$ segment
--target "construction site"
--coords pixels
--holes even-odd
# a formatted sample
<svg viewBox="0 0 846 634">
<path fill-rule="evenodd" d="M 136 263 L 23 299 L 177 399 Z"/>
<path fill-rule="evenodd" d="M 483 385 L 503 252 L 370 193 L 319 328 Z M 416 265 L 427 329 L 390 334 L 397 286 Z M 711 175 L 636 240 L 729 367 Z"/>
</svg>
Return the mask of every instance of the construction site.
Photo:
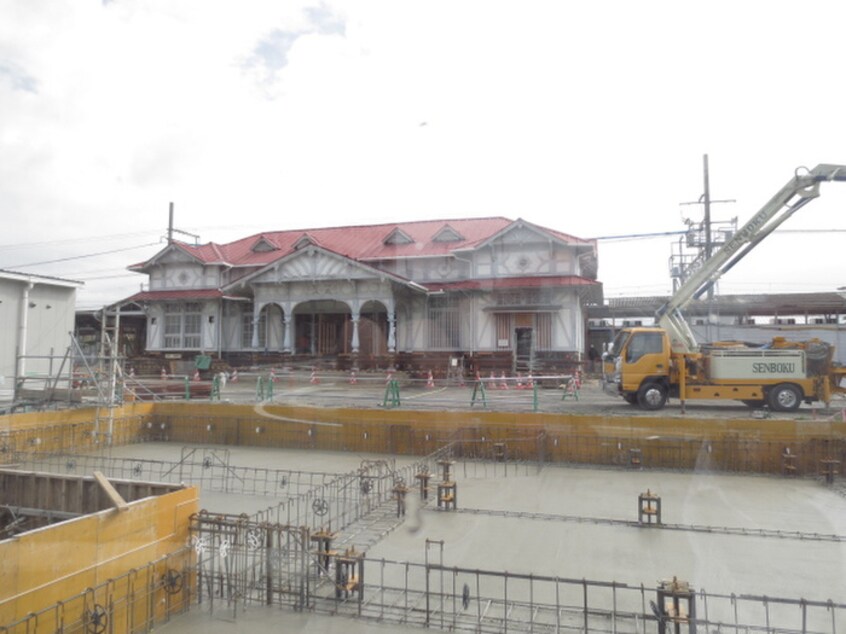
<svg viewBox="0 0 846 634">
<path fill-rule="evenodd" d="M 381 379 L 350 385 L 346 376 L 314 378 L 306 373 L 271 382 L 277 389 L 271 399 L 255 397 L 263 375 L 246 375 L 222 388 L 222 400 L 160 400 L 9 415 L 3 420 L 2 593 L 0 601 L 2 632 L 24 632 L 264 631 L 307 624 L 325 631 L 373 631 L 417 627 L 480 632 L 531 631 L 721 631 L 833 632 L 846 616 L 844 595 L 846 492 L 838 471 L 846 453 L 843 410 L 802 408 L 797 414 L 750 418 L 741 406 L 717 405 L 645 414 L 602 394 L 594 378 L 572 390 L 543 388 L 537 412 L 531 390 L 492 388 L 484 408 L 472 400 L 474 387 L 401 383 L 399 404 L 382 405 L 390 390 Z M 371 407 L 344 407 L 334 401 L 342 393 Z"/>
<path fill-rule="evenodd" d="M 120 353 L 120 309 L 103 317 L 98 352 L 88 355 L 74 336 L 65 355 L 15 351 L 13 400 L 0 422 L 0 633 L 71 633 L 276 631 L 287 628 L 345 632 L 437 630 L 478 632 L 717 633 L 722 631 L 835 634 L 846 618 L 846 490 L 841 474 L 846 455 L 846 369 L 838 360 L 839 321 L 824 331 L 833 337 L 699 343 L 681 312 L 782 221 L 818 195 L 820 182 L 846 180 L 846 167 L 825 164 L 800 172 L 710 258 L 702 260 L 655 314 L 655 325 L 627 324 L 594 357 L 563 349 L 550 356 L 558 371 L 518 365 L 522 341 L 529 352 L 553 338 L 552 322 L 539 316 L 548 306 L 492 304 L 478 312 L 513 349 L 459 356 L 419 350 L 405 371 L 396 352 L 396 315 L 349 299 L 355 313 L 346 322 L 338 301 L 315 300 L 315 284 L 289 280 L 272 267 L 275 293 L 288 283 L 311 312 L 297 313 L 291 301 L 273 307 L 284 363 L 226 367 L 223 354 L 155 353 L 150 372 Z M 162 341 L 221 341 L 224 294 L 212 295 L 220 313 L 200 314 L 187 309 L 185 290 L 133 295 L 162 303 Z M 350 347 L 359 355 L 359 322 L 372 315 L 364 334 L 383 337 L 367 368 L 295 364 L 296 350 L 316 350 L 350 326 Z M 431 340 L 448 341 L 447 330 L 461 326 L 439 288 L 429 323 Z M 28 285 L 4 295 L 4 307 L 18 297 L 24 317 L 44 302 L 35 281 L 11 279 Z M 258 344 L 263 307 L 257 303 L 239 318 L 241 338 Z M 311 237 L 297 242 L 315 271 L 331 259 Z M 446 372 L 420 374 L 419 364 L 435 357 L 446 362 Z M 531 239 L 536 229 L 518 221 L 501 230 Z M 367 293 L 386 288 L 361 282 L 330 291 Z M 274 240 L 262 238 L 258 254 L 282 251 Z M 457 242 L 455 228 L 438 228 L 440 241 Z M 158 314 L 148 313 L 148 325 L 159 327 Z M 379 369 L 385 349 L 391 362 Z"/>
</svg>

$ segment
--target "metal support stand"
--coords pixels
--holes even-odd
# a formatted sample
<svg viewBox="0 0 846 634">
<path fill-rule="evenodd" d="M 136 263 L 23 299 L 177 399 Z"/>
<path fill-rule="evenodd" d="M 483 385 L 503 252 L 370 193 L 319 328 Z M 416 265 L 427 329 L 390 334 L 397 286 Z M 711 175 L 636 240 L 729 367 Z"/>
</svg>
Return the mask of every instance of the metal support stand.
<svg viewBox="0 0 846 634">
<path fill-rule="evenodd" d="M 655 517 L 655 524 L 661 524 L 661 498 L 649 490 L 638 495 L 639 521 L 640 524 L 652 524 Z"/>
<path fill-rule="evenodd" d="M 425 501 L 428 500 L 428 484 L 429 480 L 433 475 L 427 471 L 422 471 L 414 475 L 417 480 L 418 478 L 420 489 L 420 495 L 421 499 Z"/>
<path fill-rule="evenodd" d="M 442 508 L 445 510 L 456 510 L 457 498 L 457 486 L 455 482 L 442 482 L 437 484 L 437 498 L 438 508 Z"/>
<path fill-rule="evenodd" d="M 399 384 L 397 380 L 393 379 L 387 384 L 382 406 L 387 408 L 392 407 L 399 407 L 401 403 L 400 400 Z"/>
<path fill-rule="evenodd" d="M 318 566 L 317 575 L 318 577 L 323 573 L 329 575 L 330 558 L 338 553 L 330 548 L 335 537 L 335 533 L 321 529 L 310 536 L 310 540 L 318 545 L 316 552 Z"/>
<path fill-rule="evenodd" d="M 791 453 L 789 448 L 786 448 L 784 453 L 782 455 L 782 474 L 786 476 L 795 476 L 798 472 L 797 467 L 795 463 L 796 455 Z"/>
<path fill-rule="evenodd" d="M 682 625 L 688 624 L 688 634 L 696 634 L 696 624 L 695 603 L 696 595 L 695 590 L 691 589 L 688 582 L 679 580 L 675 577 L 670 581 L 664 580 L 657 588 L 657 596 L 658 602 L 655 611 L 659 626 L 658 630 L 659 634 L 667 634 L 667 624 L 673 625 L 673 634 L 681 634 Z"/>
<path fill-rule="evenodd" d="M 451 468 L 454 463 L 453 461 L 444 459 L 437 462 L 441 467 L 442 482 L 438 483 L 437 488 L 437 500 L 438 508 L 444 508 L 444 510 L 456 509 L 457 500 L 457 486 L 455 482 L 451 480 Z"/>
<path fill-rule="evenodd" d="M 483 407 L 487 407 L 487 403 L 486 390 L 483 380 L 477 379 L 474 385 L 470 406 L 474 406 L 478 400 L 482 402 Z"/>
<path fill-rule="evenodd" d="M 561 400 L 563 401 L 569 398 L 571 398 L 577 401 L 579 400 L 579 383 L 576 377 L 570 377 L 565 385 L 563 394 Z"/>
<path fill-rule="evenodd" d="M 825 483 L 829 485 L 833 484 L 835 478 L 839 473 L 840 460 L 832 459 L 824 459 L 819 461 L 819 473 L 824 479 Z"/>
<path fill-rule="evenodd" d="M 358 595 L 359 603 L 361 603 L 363 594 L 364 582 L 364 553 L 357 553 L 353 547 L 347 550 L 342 554 L 335 554 L 336 580 L 336 599 L 347 599 L 353 592 Z"/>
</svg>

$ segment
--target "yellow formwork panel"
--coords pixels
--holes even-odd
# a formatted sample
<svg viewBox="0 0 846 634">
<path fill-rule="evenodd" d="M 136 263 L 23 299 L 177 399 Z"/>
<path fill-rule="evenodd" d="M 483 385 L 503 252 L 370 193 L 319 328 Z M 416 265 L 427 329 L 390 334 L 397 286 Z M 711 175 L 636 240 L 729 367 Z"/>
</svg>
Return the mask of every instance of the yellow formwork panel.
<svg viewBox="0 0 846 634">
<path fill-rule="evenodd" d="M 11 622 L 104 583 L 111 600 L 119 600 L 126 587 L 119 587 L 108 582 L 180 548 L 188 542 L 190 515 L 199 511 L 198 491 L 194 486 L 181 490 L 132 502 L 126 510 L 111 509 L 19 535 L 14 538 L 0 542 L 0 560 L 3 582 L 0 586 L 0 625 Z"/>
</svg>

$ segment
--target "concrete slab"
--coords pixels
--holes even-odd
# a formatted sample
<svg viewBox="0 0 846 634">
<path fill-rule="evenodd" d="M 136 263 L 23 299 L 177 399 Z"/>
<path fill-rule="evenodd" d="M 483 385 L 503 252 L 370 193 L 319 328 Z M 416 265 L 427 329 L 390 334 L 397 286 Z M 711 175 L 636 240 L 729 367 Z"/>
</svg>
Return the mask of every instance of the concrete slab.
<svg viewBox="0 0 846 634">
<path fill-rule="evenodd" d="M 817 480 L 771 477 L 565 467 L 524 464 L 457 462 L 452 469 L 458 489 L 458 510 L 453 512 L 418 507 L 416 488 L 412 487 L 405 524 L 368 550 L 367 557 L 376 568 L 379 560 L 422 563 L 426 555 L 426 540 L 443 541 L 443 563 L 448 566 L 570 578 L 612 581 L 653 588 L 658 580 L 676 577 L 689 581 L 694 588 L 713 593 L 841 601 L 846 594 L 846 498 Z M 270 631 L 285 626 L 349 632 L 382 631 L 378 624 L 252 608 L 227 624 L 196 610 L 166 626 L 173 631 Z M 231 465 L 344 472 L 355 469 L 362 459 L 379 459 L 387 456 L 230 447 Z M 202 505 L 212 512 L 252 512 L 279 498 L 216 493 L 202 496 Z M 638 526 L 638 495 L 648 490 L 661 496 L 664 528 Z M 113 448 L 112 456 L 178 458 L 182 447 L 160 443 Z M 440 561 L 440 549 L 429 546 L 430 561 Z"/>
</svg>

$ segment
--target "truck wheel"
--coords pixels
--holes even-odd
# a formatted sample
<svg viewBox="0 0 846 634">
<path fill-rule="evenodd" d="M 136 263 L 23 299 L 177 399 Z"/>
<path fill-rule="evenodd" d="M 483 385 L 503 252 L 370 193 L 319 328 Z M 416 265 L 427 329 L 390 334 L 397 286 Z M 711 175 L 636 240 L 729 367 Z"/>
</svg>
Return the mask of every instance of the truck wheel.
<svg viewBox="0 0 846 634">
<path fill-rule="evenodd" d="M 802 399 L 802 393 L 795 385 L 786 383 L 777 385 L 769 391 L 768 398 L 768 402 L 772 411 L 781 411 L 785 412 L 794 411 L 798 409 Z"/>
<path fill-rule="evenodd" d="M 637 397 L 638 403 L 641 408 L 647 410 L 659 410 L 666 404 L 667 396 L 667 389 L 662 383 L 648 383 L 641 386 L 638 392 Z"/>
</svg>

